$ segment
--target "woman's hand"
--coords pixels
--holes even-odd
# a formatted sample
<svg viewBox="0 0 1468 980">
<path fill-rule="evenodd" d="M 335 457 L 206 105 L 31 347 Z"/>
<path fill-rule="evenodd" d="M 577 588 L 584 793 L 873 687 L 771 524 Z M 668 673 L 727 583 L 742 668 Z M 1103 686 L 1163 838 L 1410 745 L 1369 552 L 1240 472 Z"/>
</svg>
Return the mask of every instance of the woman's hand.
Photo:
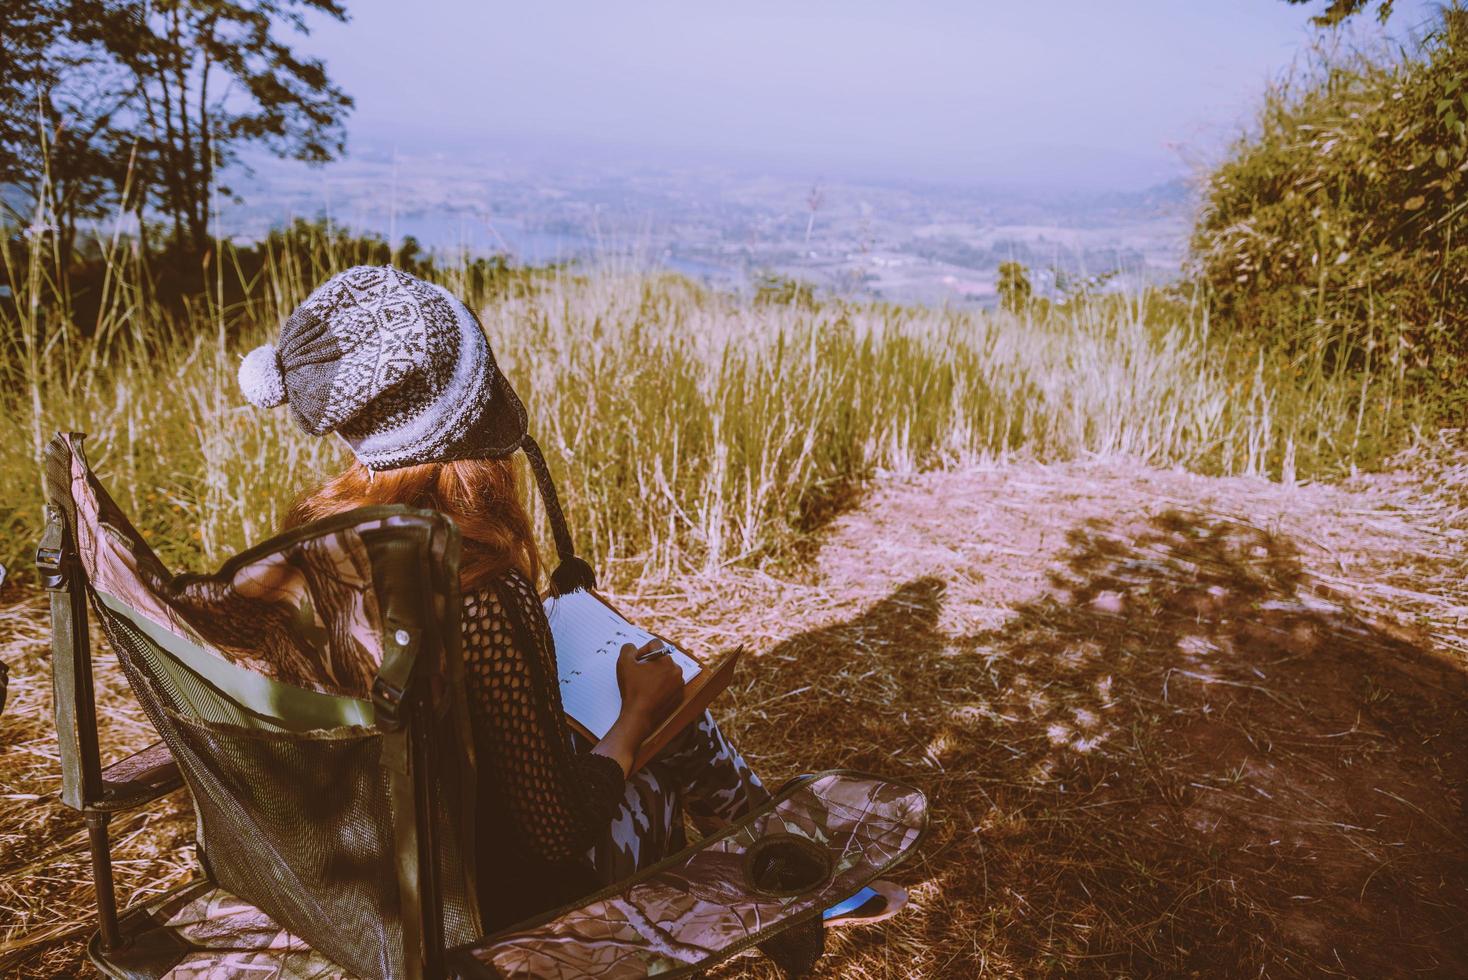
<svg viewBox="0 0 1468 980">
<path fill-rule="evenodd" d="M 665 646 L 661 641 L 653 640 L 639 649 L 629 643 L 622 646 L 617 664 L 617 677 L 622 696 L 621 718 L 627 719 L 629 723 L 645 725 L 644 737 L 652 732 L 680 703 L 684 687 L 682 672 L 669 654 L 661 655 L 642 663 L 637 658 Z"/>
<path fill-rule="evenodd" d="M 622 696 L 622 707 L 618 719 L 600 742 L 594 747 L 593 752 L 607 756 L 619 763 L 625 775 L 629 773 L 640 745 L 681 702 L 684 685 L 681 671 L 670 656 L 664 655 L 640 663 L 637 658 L 662 646 L 661 641 L 654 640 L 640 648 L 625 643 L 620 652 L 617 667 L 618 681 Z"/>
</svg>

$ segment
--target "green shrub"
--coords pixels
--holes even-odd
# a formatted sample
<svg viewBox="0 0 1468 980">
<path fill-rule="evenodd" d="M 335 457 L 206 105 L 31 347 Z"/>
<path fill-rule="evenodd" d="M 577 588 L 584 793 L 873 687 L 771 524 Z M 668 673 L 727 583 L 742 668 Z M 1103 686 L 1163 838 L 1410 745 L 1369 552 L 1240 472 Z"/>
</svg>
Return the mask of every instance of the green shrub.
<svg viewBox="0 0 1468 980">
<path fill-rule="evenodd" d="M 1322 56 L 1300 77 L 1270 90 L 1254 133 L 1242 139 L 1205 185 L 1205 204 L 1191 241 L 1197 270 L 1211 290 L 1218 319 L 1253 333 L 1290 358 L 1318 357 L 1327 370 L 1397 376 L 1440 422 L 1462 418 L 1468 374 L 1468 241 L 1464 240 L 1465 174 L 1468 170 L 1468 12 L 1456 4 L 1440 11 L 1436 26 L 1415 44 L 1392 56 Z"/>
<path fill-rule="evenodd" d="M 772 272 L 760 274 L 756 281 L 754 297 L 756 304 L 771 305 L 793 306 L 808 310 L 814 309 L 817 304 L 814 285 L 788 276 Z"/>
<path fill-rule="evenodd" d="M 1026 268 L 1021 263 L 1014 261 L 1007 261 L 999 264 L 998 268 L 997 291 L 1001 308 L 1013 314 L 1021 313 L 1029 304 L 1032 298 L 1033 290 Z"/>
</svg>

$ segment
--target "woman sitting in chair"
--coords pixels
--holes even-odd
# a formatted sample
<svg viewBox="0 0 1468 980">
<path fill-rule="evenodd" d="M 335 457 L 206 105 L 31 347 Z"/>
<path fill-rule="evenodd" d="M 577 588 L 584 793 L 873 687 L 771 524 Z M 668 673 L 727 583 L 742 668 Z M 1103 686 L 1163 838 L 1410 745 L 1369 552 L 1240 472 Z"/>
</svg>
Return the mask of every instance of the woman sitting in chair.
<svg viewBox="0 0 1468 980">
<path fill-rule="evenodd" d="M 476 317 L 446 290 L 390 267 L 355 267 L 325 282 L 287 319 L 277 343 L 251 351 L 239 368 L 240 385 L 251 402 L 265 408 L 288 404 L 296 424 L 312 435 L 339 434 L 356 456 L 348 469 L 298 498 L 287 517 L 291 526 L 367 505 L 400 504 L 435 510 L 453 519 L 461 534 L 462 644 L 476 745 L 485 840 L 498 844 L 482 858 L 496 873 L 485 877 L 515 887 L 488 889 L 481 902 L 485 928 L 491 930 L 567 902 L 655 863 L 685 845 L 681 817 L 685 811 L 704 832 L 726 825 L 768 798 L 765 788 L 707 712 L 643 769 L 628 775 L 637 747 L 680 702 L 683 677 L 670 657 L 639 661 L 636 647 L 624 646 L 618 665 L 622 714 L 603 740 L 592 746 L 571 731 L 563 714 L 550 631 L 536 587 L 542 567 L 511 455 L 524 449 L 543 498 L 560 558 L 550 582 L 557 595 L 595 584 L 590 566 L 575 556 L 544 458 L 527 431 L 525 409 L 499 369 Z M 906 900 L 900 889 L 879 882 L 845 918 L 884 919 Z"/>
</svg>

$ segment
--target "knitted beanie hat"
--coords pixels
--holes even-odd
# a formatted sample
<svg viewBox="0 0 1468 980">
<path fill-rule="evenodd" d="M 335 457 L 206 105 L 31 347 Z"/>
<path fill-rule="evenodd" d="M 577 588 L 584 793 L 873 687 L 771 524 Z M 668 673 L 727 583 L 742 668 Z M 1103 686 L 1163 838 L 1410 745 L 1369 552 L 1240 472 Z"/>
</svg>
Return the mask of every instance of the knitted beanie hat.
<svg viewBox="0 0 1468 980">
<path fill-rule="evenodd" d="M 239 368 L 239 383 L 247 399 L 265 409 L 288 403 L 294 421 L 308 434 L 339 434 L 362 463 L 373 471 L 475 458 L 503 458 L 525 449 L 547 509 L 561 563 L 551 577 L 557 594 L 595 584 L 591 568 L 575 555 L 544 457 L 527 431 L 525 408 L 498 367 L 478 319 L 447 290 L 389 266 L 358 266 L 337 274 L 317 288 L 286 320 L 277 342 L 250 351 Z"/>
</svg>

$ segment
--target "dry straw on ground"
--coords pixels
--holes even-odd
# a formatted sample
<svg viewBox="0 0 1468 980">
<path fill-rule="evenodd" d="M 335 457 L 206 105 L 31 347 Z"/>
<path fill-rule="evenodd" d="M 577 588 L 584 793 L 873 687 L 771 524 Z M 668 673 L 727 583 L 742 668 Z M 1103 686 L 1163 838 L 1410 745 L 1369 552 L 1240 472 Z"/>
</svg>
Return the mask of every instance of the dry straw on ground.
<svg viewBox="0 0 1468 980">
<path fill-rule="evenodd" d="M 1468 835 L 1461 810 L 1468 781 L 1468 633 L 1466 456 L 1447 445 L 1422 449 L 1395 471 L 1339 486 L 1290 487 L 1253 478 L 1214 479 L 1116 461 L 1002 465 L 879 481 L 866 501 L 838 519 L 808 563 L 782 578 L 742 569 L 671 581 L 618 597 L 661 629 L 705 650 L 747 643 L 756 654 L 721 706 L 724 723 L 771 781 L 814 767 L 856 766 L 909 779 L 931 792 L 934 831 L 921 856 L 898 875 L 913 890 L 912 908 L 892 922 L 835 936 L 823 977 L 1114 975 L 1382 976 L 1468 974 L 1461 924 L 1468 909 Z M 39 600 L 12 594 L 0 621 L 4 657 L 15 669 L 0 769 L 0 906 L 9 922 L 0 941 L 0 973 L 60 977 L 76 972 L 89 901 L 80 823 L 47 796 L 56 789 Z M 190 875 L 189 821 L 178 798 L 162 816 L 126 818 L 119 826 L 119 890 L 151 892 Z M 111 675 L 102 692 L 109 737 L 120 749 L 148 740 L 141 719 Z M 767 965 L 740 960 L 717 975 L 773 977 Z"/>
</svg>

